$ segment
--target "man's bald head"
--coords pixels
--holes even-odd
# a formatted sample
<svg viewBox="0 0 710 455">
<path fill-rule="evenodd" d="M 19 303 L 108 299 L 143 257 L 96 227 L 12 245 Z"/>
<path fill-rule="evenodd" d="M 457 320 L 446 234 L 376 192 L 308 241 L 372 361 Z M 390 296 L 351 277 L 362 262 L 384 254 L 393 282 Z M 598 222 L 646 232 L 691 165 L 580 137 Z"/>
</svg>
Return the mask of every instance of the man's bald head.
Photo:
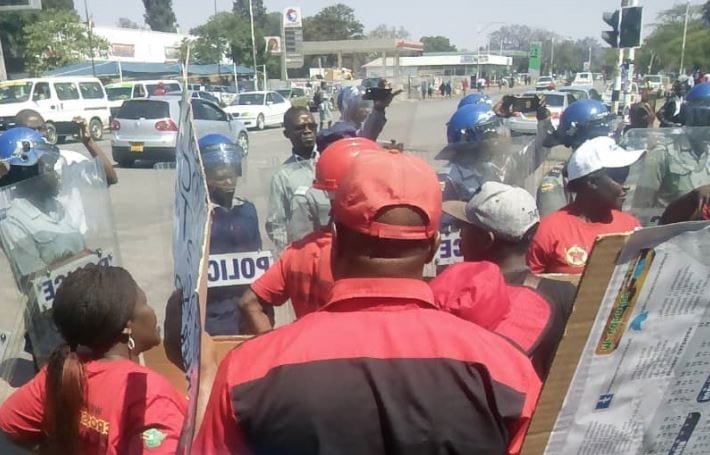
<svg viewBox="0 0 710 455">
<path fill-rule="evenodd" d="M 17 113 L 15 117 L 16 126 L 21 126 L 33 129 L 42 129 L 45 125 L 45 121 L 41 115 L 36 111 L 29 109 L 24 109 Z"/>
</svg>

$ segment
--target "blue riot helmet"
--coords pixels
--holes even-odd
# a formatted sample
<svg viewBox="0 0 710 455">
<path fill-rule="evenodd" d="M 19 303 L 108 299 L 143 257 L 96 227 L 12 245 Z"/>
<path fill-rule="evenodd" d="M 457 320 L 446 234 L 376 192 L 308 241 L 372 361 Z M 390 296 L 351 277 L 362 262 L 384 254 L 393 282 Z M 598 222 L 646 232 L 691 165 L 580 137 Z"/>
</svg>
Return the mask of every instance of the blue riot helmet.
<svg viewBox="0 0 710 455">
<path fill-rule="evenodd" d="M 684 126 L 695 127 L 710 127 L 710 82 L 695 85 L 688 93 L 681 111 Z"/>
<path fill-rule="evenodd" d="M 47 144 L 41 134 L 32 129 L 24 127 L 16 127 L 8 130 L 0 136 L 0 160 L 11 166 L 33 166 L 37 163 L 41 147 Z"/>
<path fill-rule="evenodd" d="M 342 89 L 338 95 L 337 100 L 337 106 L 342 116 L 342 121 L 355 124 L 359 128 L 371 111 L 374 105 L 373 101 L 363 99 L 366 90 L 362 87 L 356 86 L 349 86 Z"/>
<path fill-rule="evenodd" d="M 461 99 L 458 105 L 457 110 L 466 105 L 484 104 L 489 105 L 492 103 L 491 102 L 489 97 L 477 92 L 475 92 L 468 95 Z"/>
<path fill-rule="evenodd" d="M 227 167 L 234 169 L 238 177 L 242 175 L 242 169 L 243 149 L 228 137 L 224 135 L 214 133 L 203 136 L 198 142 L 200 152 L 205 170 L 208 174 L 215 169 Z"/>
<path fill-rule="evenodd" d="M 62 167 L 61 157 L 58 148 L 47 143 L 40 133 L 32 129 L 21 127 L 15 127 L 4 132 L 0 137 L 0 162 L 9 168 L 7 174 L 0 179 L 0 187 L 14 184 L 42 174 L 58 174 Z"/>
<path fill-rule="evenodd" d="M 491 136 L 498 135 L 501 124 L 499 119 L 488 104 L 469 104 L 462 107 L 455 112 L 447 124 L 447 139 L 449 144 L 468 143 L 479 143 Z"/>
<path fill-rule="evenodd" d="M 601 136 L 610 136 L 613 131 L 613 124 L 614 116 L 609 111 L 604 104 L 596 100 L 579 100 L 569 105 L 562 114 L 557 132 L 558 137 L 565 146 L 575 149 L 587 140 Z"/>
</svg>

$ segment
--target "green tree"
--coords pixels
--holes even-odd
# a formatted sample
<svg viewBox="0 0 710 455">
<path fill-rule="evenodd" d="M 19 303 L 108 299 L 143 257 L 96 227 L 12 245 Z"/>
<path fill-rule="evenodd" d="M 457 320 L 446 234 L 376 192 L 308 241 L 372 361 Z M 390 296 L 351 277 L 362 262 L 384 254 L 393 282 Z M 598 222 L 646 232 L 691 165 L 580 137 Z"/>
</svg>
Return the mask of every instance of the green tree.
<svg viewBox="0 0 710 455">
<path fill-rule="evenodd" d="M 281 36 L 282 18 L 282 14 L 278 12 L 272 12 L 266 14 L 263 19 L 262 23 L 256 25 L 261 29 L 264 36 Z"/>
<path fill-rule="evenodd" d="M 263 24 L 266 14 L 266 9 L 263 3 L 263 0 L 252 0 L 252 7 L 255 24 Z M 233 4 L 233 12 L 246 20 L 250 20 L 249 0 L 235 0 Z"/>
<path fill-rule="evenodd" d="M 384 24 L 381 24 L 376 27 L 367 34 L 367 37 L 373 39 L 409 39 L 411 35 L 404 27 L 390 27 Z"/>
<path fill-rule="evenodd" d="M 40 13 L 36 21 L 25 26 L 23 32 L 26 38 L 25 53 L 26 70 L 32 74 L 37 75 L 52 69 L 74 63 L 89 58 L 92 50 L 89 44 L 88 31 L 86 25 L 81 22 L 76 12 L 63 10 L 48 10 Z M 101 37 L 93 35 L 93 56 L 108 58 L 109 42 Z"/>
<path fill-rule="evenodd" d="M 61 10 L 74 11 L 74 4 L 73 0 L 42 0 L 42 10 Z"/>
<path fill-rule="evenodd" d="M 442 36 L 425 36 L 420 39 L 420 42 L 424 44 L 424 52 L 455 52 L 457 49 L 455 45 L 451 44 L 449 38 Z"/>
<path fill-rule="evenodd" d="M 354 10 L 350 7 L 344 4 L 336 4 L 323 9 L 314 16 L 305 18 L 303 26 L 304 40 L 309 41 L 317 41 L 338 40 L 363 39 L 364 25 L 356 18 Z"/>
<path fill-rule="evenodd" d="M 686 5 L 676 5 L 669 9 L 660 12 L 657 17 L 657 23 L 652 26 L 653 30 L 645 39 L 640 50 L 636 54 L 636 64 L 640 72 L 655 73 L 660 71 L 675 72 L 679 70 L 681 56 Z M 710 30 L 703 21 L 703 10 L 701 5 L 690 5 L 687 34 L 683 72 L 696 67 L 705 68 L 710 66 Z"/>
<path fill-rule="evenodd" d="M 121 28 L 134 29 L 141 29 L 140 25 L 130 19 L 121 17 L 122 18 L 119 18 L 117 22 L 117 26 Z"/>
<path fill-rule="evenodd" d="M 146 24 L 152 29 L 150 30 L 165 32 L 175 32 L 177 20 L 172 7 L 172 0 L 143 0 L 145 11 L 144 17 Z"/>
<path fill-rule="evenodd" d="M 24 58 L 26 41 L 26 37 L 23 31 L 25 26 L 36 21 L 39 12 L 34 10 L 24 10 L 20 11 L 8 11 L 0 14 L 0 38 L 2 44 L 6 67 L 8 73 L 20 73 L 25 71 L 25 62 Z"/>
</svg>

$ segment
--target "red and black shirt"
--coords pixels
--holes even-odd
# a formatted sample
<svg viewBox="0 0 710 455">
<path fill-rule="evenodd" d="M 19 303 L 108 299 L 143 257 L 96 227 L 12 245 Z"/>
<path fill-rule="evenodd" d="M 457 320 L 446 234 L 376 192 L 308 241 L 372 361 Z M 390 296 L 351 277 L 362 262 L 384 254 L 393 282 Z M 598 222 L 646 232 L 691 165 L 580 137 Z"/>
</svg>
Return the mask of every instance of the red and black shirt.
<svg viewBox="0 0 710 455">
<path fill-rule="evenodd" d="M 334 285 L 331 299 L 325 307 L 275 331 L 249 341 L 231 352 L 222 362 L 193 451 L 198 454 L 253 453 L 423 454 L 428 453 L 493 454 L 518 453 L 540 391 L 541 384 L 527 357 L 502 337 L 436 308 L 429 285 L 414 279 L 342 279 Z"/>
</svg>

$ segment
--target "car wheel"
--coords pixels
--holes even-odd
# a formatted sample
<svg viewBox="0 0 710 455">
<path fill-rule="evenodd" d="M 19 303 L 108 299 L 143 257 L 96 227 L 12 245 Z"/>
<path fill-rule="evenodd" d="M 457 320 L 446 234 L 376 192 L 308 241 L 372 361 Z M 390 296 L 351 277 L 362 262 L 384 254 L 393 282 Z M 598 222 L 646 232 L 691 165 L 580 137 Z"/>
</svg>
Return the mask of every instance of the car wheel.
<svg viewBox="0 0 710 455">
<path fill-rule="evenodd" d="M 242 148 L 244 157 L 245 156 L 247 156 L 249 151 L 249 141 L 248 136 L 246 132 L 242 131 L 239 135 L 237 139 L 237 145 L 238 145 Z"/>
<path fill-rule="evenodd" d="M 256 126 L 258 130 L 264 130 L 265 126 L 265 120 L 263 114 L 259 114 L 257 118 L 256 125 Z"/>
<path fill-rule="evenodd" d="M 48 143 L 54 145 L 58 144 L 58 139 L 56 127 L 52 122 L 46 122 L 45 126 L 46 130 L 45 137 Z"/>
<path fill-rule="evenodd" d="M 92 139 L 99 142 L 103 137 L 103 125 L 100 119 L 94 117 L 89 123 L 89 131 Z"/>
</svg>

